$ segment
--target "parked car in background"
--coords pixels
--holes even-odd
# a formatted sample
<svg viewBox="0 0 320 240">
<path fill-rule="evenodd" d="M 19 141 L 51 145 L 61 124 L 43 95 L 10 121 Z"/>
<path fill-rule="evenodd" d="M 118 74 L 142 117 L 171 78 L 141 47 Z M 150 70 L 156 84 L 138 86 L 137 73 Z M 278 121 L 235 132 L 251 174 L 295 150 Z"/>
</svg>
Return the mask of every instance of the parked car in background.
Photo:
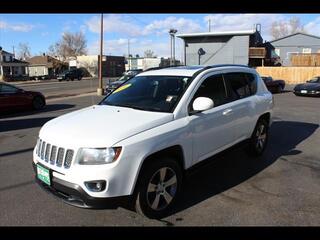
<svg viewBox="0 0 320 240">
<path fill-rule="evenodd" d="M 138 74 L 142 72 L 142 70 L 132 70 L 125 72 L 118 80 L 111 82 L 110 80 L 106 87 L 106 92 L 107 94 L 113 91 L 126 81 L 132 78 Z"/>
<path fill-rule="evenodd" d="M 72 70 L 67 70 L 62 73 L 57 75 L 57 79 L 60 81 L 64 80 L 68 81 L 70 80 L 72 81 L 76 79 L 79 80 L 81 80 L 84 74 L 82 70 L 80 69 L 70 69 Z"/>
<path fill-rule="evenodd" d="M 120 87 L 107 96 L 98 104 L 60 116 L 46 123 L 40 130 L 38 140 L 33 152 L 33 166 L 38 184 L 70 204 L 80 207 L 108 207 L 108 202 L 126 198 L 139 213 L 151 218 L 161 218 L 170 214 L 183 188 L 185 172 L 193 166 L 245 140 L 248 153 L 254 156 L 262 155 L 268 141 L 268 131 L 272 121 L 273 98 L 255 69 L 240 65 L 215 65 L 205 67 L 200 66 L 168 68 L 143 72 L 130 79 Z M 257 165 L 262 163 L 257 160 Z"/>
<path fill-rule="evenodd" d="M 285 86 L 285 81 L 283 80 L 275 80 L 270 76 L 261 76 L 262 79 L 270 92 L 275 93 L 280 93 L 284 90 Z"/>
<path fill-rule="evenodd" d="M 7 112 L 15 110 L 25 110 L 32 109 L 39 110 L 45 107 L 46 103 L 45 98 L 43 94 L 39 92 L 30 91 L 26 91 L 20 88 L 4 83 L 0 83 L 0 113 L 5 112 Z"/>
<path fill-rule="evenodd" d="M 308 82 L 301 84 L 299 84 L 295 86 L 293 91 L 296 96 L 307 96 L 320 97 L 320 77 L 318 76 L 308 80 L 306 81 Z"/>
<path fill-rule="evenodd" d="M 317 77 L 313 77 L 312 79 L 305 81 L 308 83 L 320 83 L 320 76 L 315 76 Z"/>
</svg>

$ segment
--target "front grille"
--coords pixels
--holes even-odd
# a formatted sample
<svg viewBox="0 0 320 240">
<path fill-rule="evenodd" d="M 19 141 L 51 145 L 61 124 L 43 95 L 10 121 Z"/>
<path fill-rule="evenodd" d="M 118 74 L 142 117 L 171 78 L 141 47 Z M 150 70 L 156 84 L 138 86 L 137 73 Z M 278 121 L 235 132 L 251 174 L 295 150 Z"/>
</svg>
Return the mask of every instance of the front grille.
<svg viewBox="0 0 320 240">
<path fill-rule="evenodd" d="M 50 164 L 60 167 L 64 166 L 64 168 L 70 168 L 74 155 L 74 150 L 70 149 L 66 149 L 61 147 L 53 146 L 49 143 L 47 143 L 39 139 L 37 144 L 36 153 L 40 159 L 46 162 L 50 162 Z"/>
</svg>

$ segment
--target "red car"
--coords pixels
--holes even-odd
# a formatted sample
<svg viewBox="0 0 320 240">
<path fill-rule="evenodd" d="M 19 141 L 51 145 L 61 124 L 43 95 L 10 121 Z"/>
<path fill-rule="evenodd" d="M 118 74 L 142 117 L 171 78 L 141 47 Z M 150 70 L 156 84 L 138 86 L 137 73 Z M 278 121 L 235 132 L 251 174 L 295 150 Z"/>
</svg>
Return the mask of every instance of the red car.
<svg viewBox="0 0 320 240">
<path fill-rule="evenodd" d="M 17 87 L 4 83 L 0 83 L 0 113 L 15 110 L 23 110 L 32 109 L 39 110 L 45 107 L 46 103 L 45 98 L 43 94 L 39 92 L 30 91 L 26 91 Z"/>
</svg>

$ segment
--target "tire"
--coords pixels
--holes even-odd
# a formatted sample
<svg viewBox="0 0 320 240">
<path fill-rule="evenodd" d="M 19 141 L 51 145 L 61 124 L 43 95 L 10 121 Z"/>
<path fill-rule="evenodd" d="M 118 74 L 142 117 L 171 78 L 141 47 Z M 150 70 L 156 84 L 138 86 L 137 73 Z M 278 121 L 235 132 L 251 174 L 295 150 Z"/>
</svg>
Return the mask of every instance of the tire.
<svg viewBox="0 0 320 240">
<path fill-rule="evenodd" d="M 281 93 L 283 89 L 283 88 L 280 84 L 277 88 L 277 93 Z"/>
<path fill-rule="evenodd" d="M 182 170 L 177 161 L 171 158 L 163 158 L 159 159 L 153 159 L 145 166 L 140 174 L 136 189 L 135 200 L 135 208 L 136 212 L 140 214 L 149 218 L 160 219 L 167 216 L 173 208 L 180 194 L 182 186 Z M 165 185 L 167 182 L 167 186 Z"/>
<path fill-rule="evenodd" d="M 254 130 L 252 135 L 249 141 L 249 147 L 248 145 L 247 151 L 248 155 L 256 157 L 262 155 L 266 147 L 268 141 L 269 133 L 269 125 L 267 120 L 265 119 L 259 119 Z"/>
<path fill-rule="evenodd" d="M 45 101 L 45 99 L 43 97 L 37 96 L 35 97 L 34 98 L 32 102 L 32 106 L 34 110 L 39 110 L 44 108 L 46 104 Z"/>
<path fill-rule="evenodd" d="M 78 80 L 79 81 L 83 78 L 80 76 L 77 78 Z"/>
</svg>

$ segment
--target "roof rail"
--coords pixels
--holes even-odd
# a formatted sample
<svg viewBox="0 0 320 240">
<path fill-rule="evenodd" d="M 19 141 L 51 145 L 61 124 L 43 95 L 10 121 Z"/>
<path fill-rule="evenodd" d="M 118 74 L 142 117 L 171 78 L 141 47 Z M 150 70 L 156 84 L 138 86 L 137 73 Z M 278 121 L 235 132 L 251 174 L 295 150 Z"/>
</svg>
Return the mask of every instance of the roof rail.
<svg viewBox="0 0 320 240">
<path fill-rule="evenodd" d="M 194 78 L 201 73 L 206 70 L 214 68 L 223 67 L 229 67 L 227 66 L 234 67 L 239 67 L 250 68 L 250 67 L 246 65 L 236 64 L 218 64 L 214 65 L 210 65 L 206 66 L 193 74 L 193 78 Z"/>
<path fill-rule="evenodd" d="M 158 67 L 149 68 L 143 71 L 144 72 L 154 70 L 158 70 L 167 68 L 180 67 L 185 65 L 172 65 L 172 66 Z"/>
</svg>

